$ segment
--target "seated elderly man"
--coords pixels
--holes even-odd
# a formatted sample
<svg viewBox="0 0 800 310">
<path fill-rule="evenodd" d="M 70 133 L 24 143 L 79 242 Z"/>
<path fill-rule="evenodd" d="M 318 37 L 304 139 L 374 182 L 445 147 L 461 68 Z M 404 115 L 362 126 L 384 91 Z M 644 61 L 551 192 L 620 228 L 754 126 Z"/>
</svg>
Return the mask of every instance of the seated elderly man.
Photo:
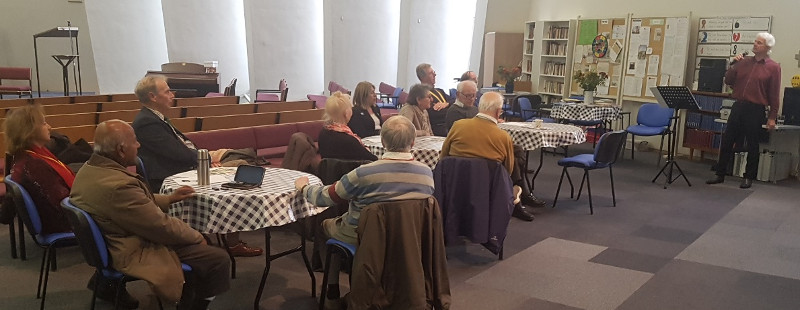
<svg viewBox="0 0 800 310">
<path fill-rule="evenodd" d="M 178 309 L 205 309 L 215 296 L 228 290 L 230 261 L 226 252 L 220 248 L 209 246 L 201 234 L 179 219 L 170 216 L 165 213 L 170 204 L 192 196 L 195 190 L 187 186 L 179 188 L 170 195 L 153 194 L 143 179 L 134 173 L 129 172 L 126 167 L 135 165 L 139 146 L 133 128 L 122 120 L 109 120 L 98 125 L 95 133 L 94 152 L 89 160 L 76 175 L 70 196 L 73 203 L 90 214 L 94 218 L 107 241 L 113 267 L 123 273 L 147 281 L 159 297 L 170 302 L 179 302 Z M 192 267 L 191 277 L 185 279 L 181 267 L 182 262 Z"/>
<path fill-rule="evenodd" d="M 477 92 L 477 85 L 471 80 L 458 82 L 457 86 L 456 101 L 448 110 L 445 118 L 447 131 L 449 132 L 455 122 L 462 119 L 475 117 L 478 113 L 478 108 L 474 105 Z"/>
<path fill-rule="evenodd" d="M 393 116 L 384 123 L 380 132 L 381 140 L 386 152 L 378 161 L 363 165 L 350 172 L 333 184 L 328 186 L 310 185 L 307 177 L 301 177 L 295 181 L 295 186 L 310 203 L 322 206 L 332 206 L 349 200 L 349 210 L 341 216 L 323 221 L 322 226 L 326 236 L 357 245 L 357 235 L 356 230 L 361 210 L 368 205 L 377 202 L 427 198 L 433 194 L 434 186 L 432 171 L 428 166 L 415 160 L 410 152 L 416 136 L 414 124 L 407 118 L 402 116 Z M 326 304 L 335 304 L 339 296 L 338 280 L 339 262 L 334 259 L 331 263 L 329 278 L 332 282 L 329 286 Z"/>
<path fill-rule="evenodd" d="M 530 200 L 530 196 L 523 174 L 525 168 L 524 153 L 520 148 L 514 146 L 511 138 L 508 133 L 497 127 L 498 120 L 502 112 L 503 95 L 496 92 L 490 92 L 483 95 L 479 104 L 479 112 L 474 118 L 460 120 L 455 122 L 443 144 L 440 157 L 452 156 L 490 159 L 502 163 L 510 174 L 514 184 L 515 204 L 513 216 L 531 222 L 535 217 L 520 201 L 519 194 L 527 196 L 526 200 Z M 544 204 L 535 201 L 530 204 L 540 205 Z M 515 163 L 515 153 L 519 158 Z"/>
</svg>

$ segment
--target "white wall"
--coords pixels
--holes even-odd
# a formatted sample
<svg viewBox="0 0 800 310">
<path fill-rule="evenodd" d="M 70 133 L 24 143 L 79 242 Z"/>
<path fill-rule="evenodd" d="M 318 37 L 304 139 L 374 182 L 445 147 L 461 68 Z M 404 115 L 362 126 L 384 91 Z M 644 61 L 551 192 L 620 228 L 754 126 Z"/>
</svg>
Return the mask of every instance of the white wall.
<svg viewBox="0 0 800 310">
<path fill-rule="evenodd" d="M 400 15 L 400 0 L 367 1 L 361 0 L 343 0 L 334 2 L 325 1 L 325 81 L 335 81 L 341 85 L 353 91 L 358 82 L 369 81 L 377 88 L 380 82 L 385 82 L 392 85 L 397 85 L 397 65 L 399 41 Z"/>
<path fill-rule="evenodd" d="M 289 100 L 304 99 L 308 93 L 320 93 L 328 85 L 323 81 L 324 71 L 323 30 L 323 14 L 322 1 L 310 0 L 283 1 L 278 0 L 244 0 L 247 37 L 248 55 L 252 96 L 257 88 L 276 89 L 281 78 L 286 78 L 289 88 Z"/>
<path fill-rule="evenodd" d="M 88 29 L 87 18 L 83 3 L 75 3 L 64 1 L 46 1 L 5 0 L 0 2 L 0 66 L 29 67 L 33 70 L 33 86 L 36 91 L 35 61 L 33 43 L 33 35 L 59 26 L 66 26 L 69 19 L 71 25 L 79 28 L 79 47 L 81 63 L 82 87 L 84 91 L 97 91 L 97 77 L 94 70 L 95 64 L 91 37 Z M 62 73 L 61 66 L 50 56 L 57 54 L 70 54 L 70 43 L 68 38 L 38 38 L 39 65 L 42 91 L 63 91 Z M 70 72 L 70 91 L 75 91 L 72 69 Z"/>
<path fill-rule="evenodd" d="M 170 62 L 190 62 L 202 64 L 206 61 L 218 61 L 217 71 L 220 75 L 221 88 L 225 87 L 233 78 L 237 78 L 237 94 L 245 93 L 250 89 L 243 1 L 239 0 L 163 0 L 164 31 L 166 35 L 167 48 Z"/>
<path fill-rule="evenodd" d="M 86 13 L 88 20 L 88 30 L 92 38 L 92 49 L 94 53 L 96 66 L 95 70 L 98 78 L 98 87 L 99 93 L 132 93 L 135 87 L 136 82 L 144 76 L 147 70 L 159 70 L 162 63 L 168 63 L 166 38 L 164 32 L 164 22 L 160 0 L 118 1 L 86 0 Z"/>
</svg>

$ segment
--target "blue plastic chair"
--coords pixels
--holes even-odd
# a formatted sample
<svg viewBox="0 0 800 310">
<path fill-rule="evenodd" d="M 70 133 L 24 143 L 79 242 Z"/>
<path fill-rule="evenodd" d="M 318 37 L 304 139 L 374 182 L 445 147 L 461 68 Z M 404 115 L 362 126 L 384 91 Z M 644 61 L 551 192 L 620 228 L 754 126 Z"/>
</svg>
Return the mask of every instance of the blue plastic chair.
<svg viewBox="0 0 800 310">
<path fill-rule="evenodd" d="M 66 212 L 67 218 L 71 225 L 82 250 L 83 255 L 89 265 L 96 268 L 96 276 L 119 281 L 120 283 L 134 281 L 139 279 L 128 276 L 112 268 L 109 255 L 108 248 L 103 235 L 93 218 L 85 211 L 74 206 L 68 197 L 62 200 L 61 205 Z M 102 281 L 95 281 L 94 291 L 90 310 L 95 308 L 97 289 L 97 285 Z M 192 268 L 189 265 L 181 264 L 183 272 L 191 272 Z M 115 300 L 119 301 L 120 291 L 122 285 L 118 285 Z M 163 308 L 159 299 L 159 309 Z M 115 305 L 115 309 L 118 309 L 118 301 Z"/>
<path fill-rule="evenodd" d="M 657 164 L 660 165 L 661 153 L 663 149 L 664 136 L 671 134 L 669 127 L 674 111 L 673 109 L 666 107 L 662 107 L 656 103 L 647 103 L 640 107 L 637 114 L 637 125 L 630 126 L 625 130 L 632 135 L 632 142 L 631 155 L 631 159 L 634 159 L 635 149 L 635 136 L 652 136 L 661 135 L 660 149 Z"/>
<path fill-rule="evenodd" d="M 342 262 L 352 261 L 356 251 L 356 246 L 333 238 L 327 240 L 326 244 L 327 246 L 327 251 L 325 264 L 323 272 L 324 272 L 319 304 L 319 310 L 324 310 L 324 303 L 327 293 L 328 280 L 328 275 L 330 267 L 331 257 L 333 254 L 340 255 Z"/>
<path fill-rule="evenodd" d="M 532 121 L 537 119 L 541 119 L 544 123 L 553 123 L 556 121 L 551 118 L 542 117 L 542 113 L 541 109 L 542 103 L 541 97 L 537 95 L 533 95 L 531 96 L 520 96 L 516 99 L 519 105 L 521 118 L 525 121 Z"/>
<path fill-rule="evenodd" d="M 593 205 L 588 172 L 591 170 L 608 168 L 611 182 L 612 196 L 613 206 L 616 206 L 612 167 L 619 157 L 624 146 L 626 135 L 626 131 L 606 132 L 600 139 L 593 154 L 582 154 L 562 159 L 558 161 L 558 165 L 563 167 L 562 173 L 560 178 L 556 195 L 553 204 L 553 208 L 555 208 L 558 198 L 565 173 L 570 183 L 571 191 L 571 198 L 574 194 L 574 187 L 567 171 L 568 167 L 576 167 L 584 170 L 584 174 L 581 183 L 577 199 L 580 199 L 580 196 L 584 182 L 586 182 L 589 198 L 590 214 L 593 214 Z"/>
<path fill-rule="evenodd" d="M 37 287 L 37 298 L 41 298 L 40 309 L 44 309 L 49 273 L 51 269 L 56 270 L 56 248 L 77 245 L 74 233 L 70 232 L 46 234 L 42 233 L 42 223 L 37 208 L 28 192 L 9 175 L 5 177 L 4 181 L 8 187 L 15 203 L 18 216 L 22 219 L 36 244 L 45 250 L 42 259 L 38 284 Z"/>
</svg>

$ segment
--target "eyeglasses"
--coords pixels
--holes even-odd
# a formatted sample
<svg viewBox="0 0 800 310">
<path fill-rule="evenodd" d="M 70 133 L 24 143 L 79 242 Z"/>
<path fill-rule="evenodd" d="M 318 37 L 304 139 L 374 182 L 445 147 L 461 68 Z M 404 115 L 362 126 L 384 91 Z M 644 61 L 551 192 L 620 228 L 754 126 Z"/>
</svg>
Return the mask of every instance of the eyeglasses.
<svg viewBox="0 0 800 310">
<path fill-rule="evenodd" d="M 476 97 L 476 94 L 475 93 L 471 94 L 459 93 L 463 96 L 468 99 L 471 99 Z"/>
</svg>

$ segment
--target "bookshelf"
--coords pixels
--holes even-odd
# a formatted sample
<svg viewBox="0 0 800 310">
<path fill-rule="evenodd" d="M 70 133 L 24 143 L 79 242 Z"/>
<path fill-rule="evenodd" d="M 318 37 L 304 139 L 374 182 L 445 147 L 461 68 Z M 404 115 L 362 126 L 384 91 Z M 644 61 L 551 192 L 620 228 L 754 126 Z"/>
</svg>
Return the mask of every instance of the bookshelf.
<svg viewBox="0 0 800 310">
<path fill-rule="evenodd" d="M 566 95 L 571 77 L 571 66 L 572 50 L 574 43 L 574 29 L 576 22 L 568 20 L 562 21 L 545 21 L 539 22 L 540 26 L 537 33 L 539 40 L 535 34 L 533 39 L 539 44 L 534 44 L 534 51 L 538 56 L 538 70 L 536 71 L 538 82 L 538 93 L 542 96 L 544 103 L 551 103 L 561 101 Z"/>
<path fill-rule="evenodd" d="M 689 149 L 689 159 L 692 161 L 695 149 L 700 151 L 700 159 L 704 158 L 705 153 L 718 154 L 721 141 L 721 136 L 725 128 L 725 123 L 714 122 L 720 117 L 720 110 L 724 100 L 730 100 L 728 94 L 702 92 L 694 91 L 693 94 L 701 109 L 696 111 L 686 111 L 684 126 L 683 146 Z"/>
<path fill-rule="evenodd" d="M 523 35 L 523 42 L 522 61 L 521 65 L 522 69 L 522 75 L 520 80 L 525 81 L 533 81 L 535 77 L 534 72 L 534 53 L 536 44 L 534 39 L 535 37 L 535 22 L 531 21 L 525 23 L 525 27 Z"/>
</svg>

